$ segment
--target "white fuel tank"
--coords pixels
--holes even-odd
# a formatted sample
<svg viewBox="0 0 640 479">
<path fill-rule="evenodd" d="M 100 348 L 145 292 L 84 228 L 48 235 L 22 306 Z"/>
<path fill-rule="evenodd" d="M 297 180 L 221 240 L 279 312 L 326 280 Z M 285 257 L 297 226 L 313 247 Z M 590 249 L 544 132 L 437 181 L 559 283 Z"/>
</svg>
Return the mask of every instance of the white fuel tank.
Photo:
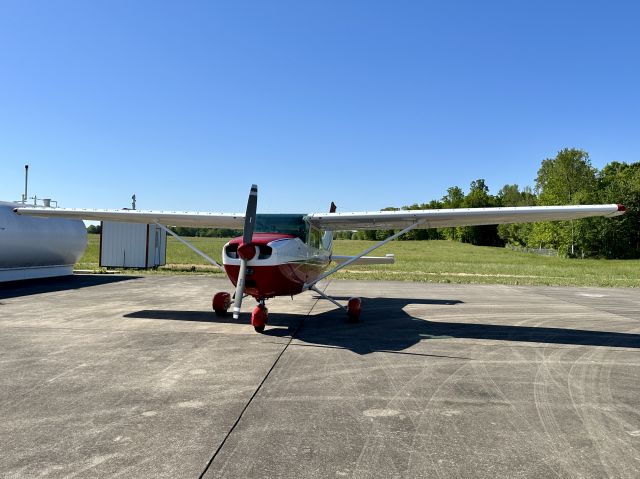
<svg viewBox="0 0 640 479">
<path fill-rule="evenodd" d="M 15 214 L 12 209 L 23 205 L 18 203 L 0 202 L 0 281 L 7 281 L 68 275 L 72 274 L 74 265 L 82 255 L 87 245 L 87 236 L 85 224 L 80 220 L 29 217 Z"/>
</svg>

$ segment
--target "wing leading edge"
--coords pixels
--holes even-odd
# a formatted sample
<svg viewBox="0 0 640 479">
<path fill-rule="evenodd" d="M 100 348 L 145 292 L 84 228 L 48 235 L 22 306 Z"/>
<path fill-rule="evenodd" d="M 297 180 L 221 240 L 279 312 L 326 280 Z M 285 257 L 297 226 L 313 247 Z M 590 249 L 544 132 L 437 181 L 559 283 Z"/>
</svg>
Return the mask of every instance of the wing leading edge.
<svg viewBox="0 0 640 479">
<path fill-rule="evenodd" d="M 611 217 L 623 214 L 626 210 L 624 206 L 615 204 L 603 205 L 545 206 L 455 209 L 413 210 L 369 212 L 315 213 L 309 214 L 305 219 L 313 226 L 320 229 L 343 230 L 390 229 L 405 228 L 420 221 L 422 228 L 428 228 L 487 225 L 495 224 L 566 220 L 598 216 Z"/>
<path fill-rule="evenodd" d="M 17 214 L 29 216 L 53 217 L 99 221 L 117 221 L 133 223 L 152 223 L 157 222 L 164 225 L 175 226 L 242 229 L 244 225 L 244 214 L 238 213 L 177 212 L 133 210 L 115 210 L 52 208 L 19 207 L 14 209 Z"/>
<path fill-rule="evenodd" d="M 577 219 L 595 216 L 614 217 L 622 214 L 626 211 L 623 205 L 613 204 L 609 205 L 587 205 L 453 209 L 427 210 L 412 210 L 369 212 L 318 213 L 309 214 L 304 218 L 315 228 L 335 230 L 391 229 L 404 228 L 420 221 L 422 228 L 484 225 L 510 223 L 520 223 Z M 179 226 L 242 229 L 244 225 L 244 213 L 173 212 L 161 211 L 81 209 L 24 207 L 19 207 L 14 210 L 17 214 L 29 216 L 54 217 L 100 221 L 118 221 L 134 223 L 150 223 L 157 222 L 165 225 Z"/>
</svg>

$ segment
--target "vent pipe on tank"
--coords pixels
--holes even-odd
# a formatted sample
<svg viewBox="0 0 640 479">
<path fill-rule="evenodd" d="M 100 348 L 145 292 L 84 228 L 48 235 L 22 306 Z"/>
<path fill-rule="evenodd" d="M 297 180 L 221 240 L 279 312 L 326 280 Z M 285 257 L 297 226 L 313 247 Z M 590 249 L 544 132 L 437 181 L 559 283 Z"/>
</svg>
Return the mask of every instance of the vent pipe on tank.
<svg viewBox="0 0 640 479">
<path fill-rule="evenodd" d="M 25 165 L 25 185 L 24 192 L 22 200 L 22 203 L 25 204 L 27 199 L 28 199 L 28 172 L 29 164 Z"/>
</svg>

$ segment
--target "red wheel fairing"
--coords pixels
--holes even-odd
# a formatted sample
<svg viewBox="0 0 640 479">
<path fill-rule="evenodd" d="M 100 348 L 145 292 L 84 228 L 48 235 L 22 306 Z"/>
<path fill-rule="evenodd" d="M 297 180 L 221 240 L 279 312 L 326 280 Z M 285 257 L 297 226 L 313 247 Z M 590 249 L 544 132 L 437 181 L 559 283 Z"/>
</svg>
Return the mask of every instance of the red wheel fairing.
<svg viewBox="0 0 640 479">
<path fill-rule="evenodd" d="M 356 297 L 352 297 L 348 302 L 347 309 L 347 314 L 350 320 L 355 322 L 359 321 L 360 317 L 361 309 L 361 299 Z"/>
<path fill-rule="evenodd" d="M 212 307 L 218 316 L 222 316 L 226 315 L 228 309 L 229 309 L 231 302 L 231 297 L 229 293 L 225 292 L 219 292 L 214 295 L 212 302 Z"/>
<path fill-rule="evenodd" d="M 257 332 L 263 332 L 265 328 L 267 322 L 268 316 L 268 309 L 264 305 L 260 304 L 254 308 L 251 318 L 251 323 L 254 327 Z"/>
</svg>

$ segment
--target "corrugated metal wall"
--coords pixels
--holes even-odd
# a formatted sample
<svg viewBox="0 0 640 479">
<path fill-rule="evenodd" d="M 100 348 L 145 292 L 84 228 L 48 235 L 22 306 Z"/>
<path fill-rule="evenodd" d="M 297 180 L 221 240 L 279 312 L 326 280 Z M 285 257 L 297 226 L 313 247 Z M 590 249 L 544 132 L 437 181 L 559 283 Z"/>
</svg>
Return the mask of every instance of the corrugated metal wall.
<svg viewBox="0 0 640 479">
<path fill-rule="evenodd" d="M 154 225 L 104 221 L 102 227 L 100 253 L 100 266 L 109 267 L 138 268 L 146 268 L 166 264 L 166 233 Z"/>
</svg>

